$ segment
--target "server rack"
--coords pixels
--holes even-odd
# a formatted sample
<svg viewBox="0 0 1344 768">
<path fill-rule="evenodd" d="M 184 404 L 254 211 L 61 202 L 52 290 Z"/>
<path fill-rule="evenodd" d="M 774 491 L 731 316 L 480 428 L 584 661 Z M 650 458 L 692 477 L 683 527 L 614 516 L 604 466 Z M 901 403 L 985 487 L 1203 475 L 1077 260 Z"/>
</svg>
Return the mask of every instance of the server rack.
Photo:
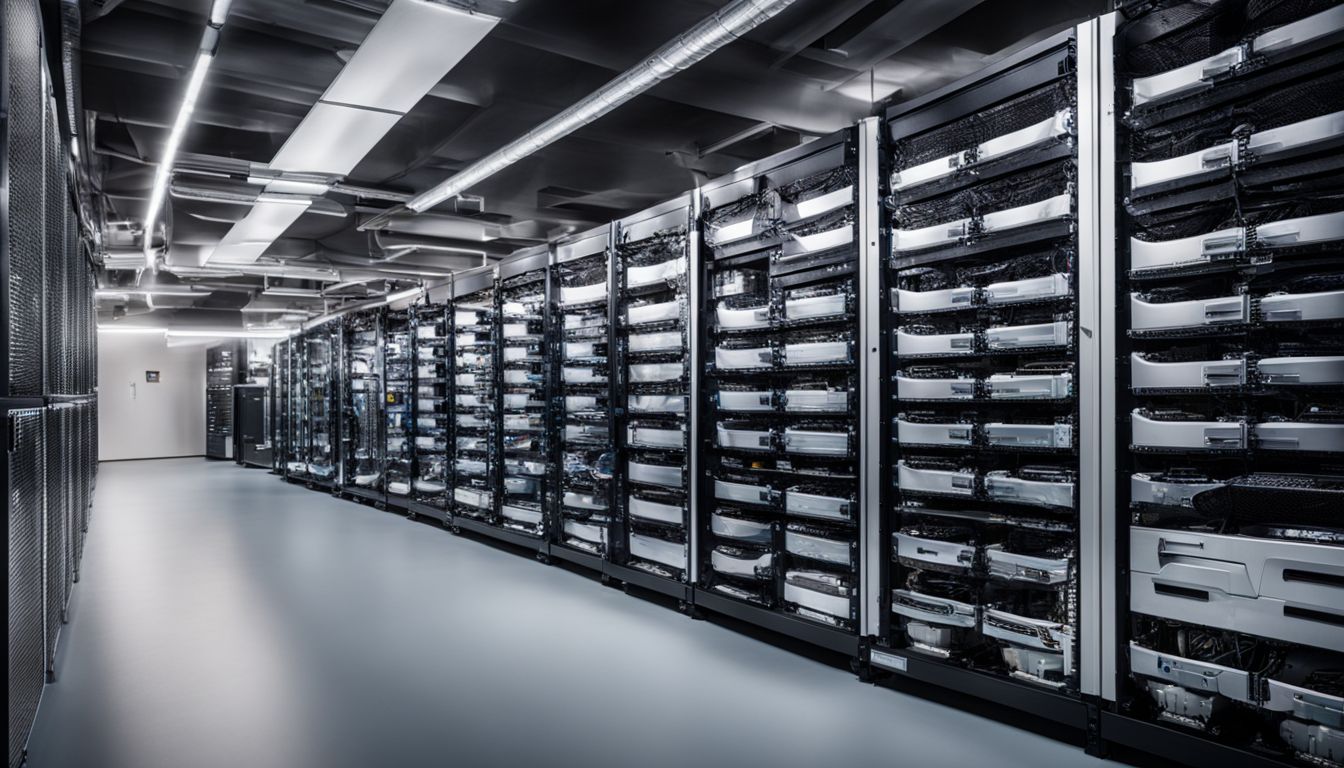
<svg viewBox="0 0 1344 768">
<path fill-rule="evenodd" d="M 237 341 L 208 347 L 206 351 L 206 438 L 205 457 L 215 459 L 234 459 L 234 431 L 233 386 L 243 381 L 243 362 L 240 358 L 245 346 Z"/>
<path fill-rule="evenodd" d="M 270 393 L 267 384 L 238 384 L 233 387 L 234 438 L 233 454 L 237 463 L 243 466 L 270 468 L 273 462 L 270 429 Z"/>
<path fill-rule="evenodd" d="M 308 343 L 308 334 L 299 334 L 289 339 L 288 360 L 288 404 L 286 420 L 288 442 L 285 452 L 285 475 L 288 480 L 305 483 L 309 476 L 308 468 L 310 424 L 308 409 L 308 391 L 310 386 L 307 380 L 306 362 Z"/>
<path fill-rule="evenodd" d="M 291 342 L 287 340 L 276 343 L 273 348 L 271 381 L 272 399 L 271 423 L 272 463 L 272 471 L 277 474 L 284 475 L 289 471 L 291 416 L 291 377 L 290 368 Z"/>
<path fill-rule="evenodd" d="M 453 436 L 451 407 L 453 398 L 449 327 L 451 320 L 447 301 L 435 301 L 431 295 L 426 302 L 411 308 L 414 332 L 413 344 L 416 373 L 414 400 L 414 476 L 412 482 L 412 494 L 407 506 L 410 513 L 432 517 L 446 523 L 449 519 L 448 511 L 449 481 L 451 477 L 450 448 Z"/>
<path fill-rule="evenodd" d="M 384 382 L 382 410 L 384 417 L 383 435 L 385 439 L 384 468 L 382 489 L 388 505 L 403 509 L 411 494 L 411 481 L 414 474 L 414 450 L 415 430 L 411 407 L 415 383 L 412 339 L 413 333 L 410 310 L 406 308 L 388 308 L 383 315 L 382 351 Z"/>
<path fill-rule="evenodd" d="M 553 481 L 558 497 L 553 520 L 551 554 L 601 573 L 619 539 L 613 535 L 613 509 L 616 503 L 615 456 L 611 445 L 617 430 L 613 384 L 615 363 L 611 357 L 611 330 L 615 325 L 611 288 L 614 282 L 610 224 L 559 240 L 552 254 L 557 297 L 555 313 L 556 339 L 553 354 L 559 355 L 555 418 L 559 457 Z"/>
<path fill-rule="evenodd" d="M 6 408 L 7 432 L 5 486 L 8 515 L 8 572 L 9 604 L 8 667 L 10 684 L 9 727 L 9 766 L 17 766 L 21 762 L 28 733 L 34 720 L 44 681 L 44 630 L 43 605 L 44 573 L 43 535 L 45 450 L 42 407 Z"/>
<path fill-rule="evenodd" d="M 1344 202 L 1339 179 L 1344 121 L 1344 7 L 1333 2 L 1128 4 L 1115 22 L 1116 149 L 1121 160 L 1112 194 L 1124 201 L 1115 232 L 1114 292 L 1108 295 L 1120 328 L 1103 378 L 1114 382 L 1106 423 L 1114 422 L 1114 638 L 1104 677 L 1117 708 L 1102 721 L 1106 738 L 1159 749 L 1193 763 L 1217 757 L 1230 763 L 1339 765 L 1344 762 L 1344 533 L 1338 512 L 1344 483 L 1344 264 L 1337 253 L 1344 238 Z"/>
<path fill-rule="evenodd" d="M 385 453 L 383 401 L 384 397 L 382 341 L 382 312 L 378 308 L 353 313 L 341 319 L 344 337 L 342 348 L 343 366 L 342 377 L 344 424 L 342 431 L 343 491 L 347 494 L 378 504 L 385 502 L 382 484 L 384 475 Z"/>
<path fill-rule="evenodd" d="M 539 555 L 544 557 L 548 514 L 552 497 L 549 479 L 554 460 L 552 431 L 549 419 L 551 400 L 551 363 L 547 350 L 551 288 L 549 247 L 543 246 L 520 253 L 499 266 L 500 348 L 500 403 L 501 422 L 499 454 L 502 458 L 502 482 L 499 525 L 505 528 L 538 539 Z"/>
<path fill-rule="evenodd" d="M 698 400 L 702 467 L 696 477 L 700 515 L 699 578 L 694 598 L 696 606 L 725 613 L 851 656 L 859 655 L 861 554 L 868 535 L 860 469 L 868 452 L 861 439 L 867 326 L 859 315 L 863 289 L 871 270 L 860 265 L 872 252 L 866 234 L 874 211 L 861 207 L 861 167 L 874 161 L 872 150 L 854 127 L 751 165 L 701 188 L 704 257 L 700 261 L 700 350 L 705 381 Z"/>
<path fill-rule="evenodd" d="M 695 506 L 690 484 L 694 478 L 692 400 L 699 378 L 693 355 L 695 294 L 694 272 L 698 244 L 692 196 L 687 194 L 613 224 L 615 325 L 608 351 L 614 362 L 613 386 L 619 419 L 612 436 L 617 486 L 613 532 L 619 543 L 619 559 L 605 565 L 606 574 L 678 599 L 685 607 L 691 599 L 695 529 Z"/>
<path fill-rule="evenodd" d="M 78 81 L 64 81 L 65 94 L 56 86 L 47 67 L 53 41 L 45 38 L 41 7 L 30 0 L 5 2 L 0 29 L 0 151 L 0 414 L 3 418 L 5 465 L 0 472 L 0 494 L 7 500 L 9 548 L 9 716 L 8 765 L 17 766 L 24 760 L 26 743 L 42 693 L 44 673 L 53 676 L 56 645 L 82 553 L 96 468 L 95 421 L 96 341 L 93 306 L 93 270 L 82 245 L 80 224 L 72 209 L 68 160 L 69 137 L 63 130 L 55 98 L 78 97 Z"/>
<path fill-rule="evenodd" d="M 342 484 L 340 458 L 341 394 L 340 362 L 342 358 L 340 347 L 342 338 L 340 322 L 330 322 L 313 330 L 308 338 L 307 383 L 309 388 L 310 438 L 309 473 L 314 483 L 319 487 L 334 491 L 338 490 Z"/>
<path fill-rule="evenodd" d="M 978 683 L 993 699 L 1032 703 L 1050 716 L 1081 726 L 1081 695 L 1098 693 L 1094 672 L 1097 619 L 1092 603 L 1098 538 L 1096 531 L 1096 275 L 1094 169 L 1085 155 L 1095 123 L 1090 97 L 1092 63 L 1080 65 L 1079 30 L 1068 30 L 985 72 L 887 112 L 892 239 L 882 295 L 889 389 L 882 426 L 886 449 L 883 534 L 889 546 L 876 666 L 952 681 L 962 669 L 1061 695 L 1057 699 L 987 682 Z"/>
<path fill-rule="evenodd" d="M 452 324 L 453 388 L 453 479 L 450 505 L 452 526 L 489 534 L 497 531 L 499 478 L 498 311 L 495 268 L 483 269 L 456 276 L 453 283 Z"/>
</svg>

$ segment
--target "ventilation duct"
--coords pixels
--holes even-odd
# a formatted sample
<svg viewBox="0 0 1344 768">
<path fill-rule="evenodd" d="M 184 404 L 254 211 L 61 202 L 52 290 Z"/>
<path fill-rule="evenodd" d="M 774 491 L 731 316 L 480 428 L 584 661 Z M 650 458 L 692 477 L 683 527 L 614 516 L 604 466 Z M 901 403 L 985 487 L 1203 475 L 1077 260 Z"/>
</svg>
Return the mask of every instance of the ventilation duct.
<svg viewBox="0 0 1344 768">
<path fill-rule="evenodd" d="M 660 82 L 688 68 L 773 17 L 792 4 L 793 0 L 736 0 L 645 58 L 642 63 L 620 75 L 601 88 L 526 134 L 409 201 L 406 207 L 418 213 L 457 195 L 488 177 L 606 114 Z"/>
</svg>

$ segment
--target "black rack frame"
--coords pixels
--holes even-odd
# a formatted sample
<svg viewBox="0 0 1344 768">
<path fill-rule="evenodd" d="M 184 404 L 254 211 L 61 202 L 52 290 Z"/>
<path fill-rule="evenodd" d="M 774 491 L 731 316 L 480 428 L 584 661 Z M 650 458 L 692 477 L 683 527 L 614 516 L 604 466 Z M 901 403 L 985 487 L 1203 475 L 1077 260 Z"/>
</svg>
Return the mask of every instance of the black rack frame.
<svg viewBox="0 0 1344 768">
<path fill-rule="evenodd" d="M 552 275 L 550 250 L 548 246 L 538 246 L 521 252 L 499 264 L 496 279 L 498 350 L 495 369 L 496 414 L 500 422 L 495 434 L 498 460 L 496 503 L 497 520 L 502 523 L 487 534 L 526 549 L 535 550 L 537 558 L 546 562 L 549 556 L 551 527 L 555 494 L 551 468 L 556 465 L 557 443 L 552 433 L 554 394 L 554 360 L 548 353 L 553 348 L 553 317 L 549 310 L 553 305 L 554 280 Z M 540 349 L 543 357 L 541 390 L 543 437 L 545 444 L 540 453 L 548 463 L 548 471 L 538 479 L 542 485 L 540 506 L 541 522 L 536 535 L 504 525 L 502 509 L 509 495 L 505 491 L 508 474 L 505 466 L 510 452 L 506 445 L 506 429 L 503 424 L 505 390 L 509 385 L 504 381 L 508 367 L 504 358 L 505 340 L 503 328 L 508 319 L 504 313 L 504 295 L 506 281 L 540 271 L 542 306 Z"/>
<path fill-rule="evenodd" d="M 870 248 L 866 226 L 870 213 L 863 209 L 864 196 L 859 168 L 867 151 L 860 147 L 863 125 L 843 130 L 748 165 L 700 188 L 698 246 L 701 250 L 695 277 L 699 287 L 696 310 L 698 372 L 703 375 L 714 354 L 711 320 L 714 316 L 711 275 L 713 262 L 737 263 L 741 253 L 756 261 L 766 257 L 770 282 L 787 283 L 793 272 L 809 273 L 852 258 L 854 267 L 825 277 L 838 280 L 848 274 L 861 281 L 864 249 Z M 730 242 L 719 257 L 712 257 L 712 247 L 706 237 L 706 217 L 712 212 L 717 191 L 730 203 L 761 192 L 771 175 L 786 169 L 789 182 L 848 165 L 855 169 L 851 207 L 854 212 L 852 254 L 838 258 L 832 249 L 825 249 L 799 269 L 771 269 L 768 249 L 781 247 L 786 237 L 768 232 L 753 236 L 746 246 Z M 861 486 L 868 450 L 860 437 L 867 359 L 864 349 L 865 306 L 857 306 L 847 326 L 852 334 L 853 359 L 847 368 L 855 392 L 849 416 L 854 450 L 847 462 L 855 468 L 854 493 L 859 499 L 853 521 L 851 617 L 853 629 L 848 632 L 784 612 L 785 550 L 783 528 L 790 518 L 781 510 L 772 524 L 772 551 L 777 559 L 771 581 L 777 603 L 769 608 L 719 594 L 706 583 L 709 536 L 698 536 L 692 555 L 696 562 L 696 578 L 691 595 L 694 606 L 737 618 L 776 633 L 850 656 L 857 663 L 867 643 L 861 624 L 865 598 L 861 585 L 870 544 L 864 490 Z M 714 409 L 702 384 L 696 396 L 696 453 L 700 457 L 716 456 Z M 697 529 L 703 529 L 716 505 L 710 461 L 704 460 L 695 474 L 695 503 L 702 513 L 696 523 Z M 807 373 L 773 368 L 768 373 L 773 387 L 777 378 Z M 764 332 L 774 337 L 793 329 L 772 324 Z"/>
<path fill-rule="evenodd" d="M 611 224 L 607 224 L 558 240 L 551 249 L 551 279 L 555 301 L 552 328 L 554 403 L 552 421 L 559 436 L 554 447 L 556 458 L 552 484 L 555 500 L 549 532 L 549 553 L 553 556 L 604 575 L 614 560 L 613 553 L 622 536 L 613 513 L 618 488 L 615 476 L 606 483 L 606 509 L 609 521 L 604 530 L 605 542 L 600 554 L 565 544 L 564 524 L 566 519 L 563 502 L 566 486 L 565 460 L 566 400 L 567 387 L 563 379 L 566 358 L 562 277 L 567 264 L 601 254 L 605 259 L 606 284 L 608 288 L 606 301 L 592 307 L 606 316 L 606 387 L 591 387 L 606 398 L 606 422 L 612 441 L 620 429 L 614 382 L 617 375 L 615 358 L 612 347 L 614 330 L 617 326 L 616 307 L 611 287 L 615 285 L 615 263 Z"/>
<path fill-rule="evenodd" d="M 413 447 L 414 456 L 411 494 L 404 502 L 404 508 L 409 515 L 430 518 L 446 525 L 450 519 L 448 508 L 450 503 L 452 468 L 450 457 L 454 432 L 452 406 L 454 394 L 451 349 L 452 342 L 451 285 L 449 281 L 426 291 L 422 301 L 410 307 L 412 322 L 412 359 L 414 387 L 411 397 L 412 433 L 417 442 Z M 441 422 L 444 439 L 444 490 L 441 504 L 434 504 L 421 497 L 422 492 L 415 485 L 421 478 L 423 452 L 419 445 L 421 413 L 427 413 L 421 407 L 422 389 L 427 386 L 441 388 L 440 409 L 433 411 L 433 418 Z M 425 383 L 419 374 L 424 363 L 423 349 L 437 349 L 437 354 L 430 357 L 429 365 L 435 368 L 443 382 Z M 438 343 L 429 344 L 421 337 L 420 328 L 427 318 L 442 329 Z"/>
<path fill-rule="evenodd" d="M 1130 530 L 1136 523 L 1131 506 L 1130 475 L 1160 466 L 1220 470 L 1231 475 L 1262 471 L 1337 475 L 1344 459 L 1333 457 L 1333 464 L 1322 471 L 1320 455 L 1260 452 L 1252 446 L 1222 455 L 1169 454 L 1168 459 L 1132 449 L 1132 411 L 1146 403 L 1205 401 L 1222 405 L 1254 402 L 1252 391 L 1145 394 L 1131 391 L 1130 353 L 1158 347 L 1163 340 L 1178 345 L 1191 339 L 1154 337 L 1131 338 L 1130 292 L 1179 282 L 1180 271 L 1137 277 L 1129 275 L 1130 239 L 1135 230 L 1126 209 L 1130 187 L 1128 134 L 1123 119 L 1129 106 L 1121 70 L 1128 43 L 1133 42 L 1121 28 L 1132 13 L 1131 31 L 1143 35 L 1143 24 L 1157 35 L 1168 30 L 1171 22 L 1164 9 L 1138 4 L 1101 20 L 1111 32 L 1103 61 L 1113 69 L 1106 80 L 1114 89 L 1112 174 L 1103 191 L 1116 201 L 1111 245 L 1114 253 L 1108 296 L 1114 324 L 1104 378 L 1109 384 L 1108 409 L 1102 416 L 1113 431 L 1108 448 L 1112 451 L 1110 489 L 1104 496 L 1112 506 L 1114 548 L 1107 575 L 1114 587 L 1105 602 L 1111 652 L 1105 655 L 1104 681 L 1111 689 L 1100 715 L 1100 731 L 1105 740 L 1191 765 L 1234 765 L 1255 768 L 1282 768 L 1307 764 L 1288 753 L 1277 754 L 1246 739 L 1237 744 L 1220 741 L 1216 735 L 1156 719 L 1129 670 L 1128 646 L 1135 633 L 1135 612 L 1130 610 Z M 1275 88 L 1296 77 L 1324 73 L 1341 62 L 1344 52 L 1337 35 L 1326 47 L 1312 45 L 1290 52 L 1285 61 L 1257 61 L 1239 78 L 1151 110 L 1145 124 L 1159 125 L 1192 113 Z M 1154 191 L 1132 206 L 1136 213 L 1172 206 L 1216 201 L 1218 195 L 1232 194 L 1209 181 L 1178 190 Z M 1220 275 L 1253 281 L 1272 274 L 1272 268 L 1246 264 L 1228 269 L 1187 273 L 1191 281 Z M 1228 184 L 1267 185 L 1277 180 L 1274 167 L 1261 165 L 1233 174 Z M 1199 339 L 1214 342 L 1231 340 L 1246 351 L 1259 332 L 1249 325 Z M 1310 398 L 1300 390 L 1290 398 L 1301 404 Z M 1319 172 L 1338 168 L 1338 150 L 1334 159 Z M 1339 403 L 1338 390 L 1327 396 Z M 1252 637 L 1259 636 L 1227 630 L 1217 630 Z M 1293 645 L 1270 639 L 1269 644 Z M 1303 469 L 1302 459 L 1313 462 Z"/>
<path fill-rule="evenodd" d="M 341 492 L 345 496 L 377 505 L 385 505 L 385 495 L 382 489 L 382 477 L 385 471 L 385 456 L 386 444 L 384 432 L 382 346 L 383 312 L 376 308 L 351 313 L 337 321 L 341 324 L 343 337 L 341 360 L 342 384 L 342 420 L 348 425 L 355 417 L 355 381 L 360 380 L 351 371 L 356 347 L 353 340 L 354 334 L 364 332 L 363 325 L 369 325 L 374 337 L 374 356 L 368 363 L 375 369 L 362 381 L 376 383 L 377 392 L 365 392 L 366 407 L 375 408 L 377 428 L 372 438 L 376 455 L 371 459 L 377 468 L 378 476 L 371 485 L 360 485 L 355 481 L 357 464 L 352 467 L 351 462 L 358 461 L 354 441 L 359 433 L 356 428 L 343 429 L 341 444 L 342 479 Z"/>
</svg>

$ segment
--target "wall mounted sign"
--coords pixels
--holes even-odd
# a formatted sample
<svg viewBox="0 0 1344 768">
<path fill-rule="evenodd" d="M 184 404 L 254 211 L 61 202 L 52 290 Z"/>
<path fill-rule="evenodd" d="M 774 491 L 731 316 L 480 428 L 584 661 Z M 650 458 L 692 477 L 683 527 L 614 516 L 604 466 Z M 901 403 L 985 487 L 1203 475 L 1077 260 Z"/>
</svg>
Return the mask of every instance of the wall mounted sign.
<svg viewBox="0 0 1344 768">
<path fill-rule="evenodd" d="M 151 383 L 160 383 L 160 372 L 155 370 L 156 371 L 147 370 L 145 373 L 145 381 Z"/>
</svg>

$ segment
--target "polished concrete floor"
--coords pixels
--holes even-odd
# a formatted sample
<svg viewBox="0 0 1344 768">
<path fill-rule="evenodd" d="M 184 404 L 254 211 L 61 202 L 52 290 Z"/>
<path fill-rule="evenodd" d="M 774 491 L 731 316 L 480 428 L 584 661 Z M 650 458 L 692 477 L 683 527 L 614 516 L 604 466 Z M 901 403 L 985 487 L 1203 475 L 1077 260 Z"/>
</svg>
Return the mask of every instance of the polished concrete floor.
<svg viewBox="0 0 1344 768">
<path fill-rule="evenodd" d="M 694 621 L 663 605 L 629 596 L 585 576 L 383 512 L 289 485 L 264 472 L 189 459 L 103 464 L 83 567 L 59 650 L 59 681 L 47 688 L 29 748 L 32 768 L 299 768 L 572 765 L 599 766 L 1032 766 L 1102 765 L 1070 745 L 916 696 L 860 683 L 847 669 L 743 635 L 714 621 Z"/>
</svg>

